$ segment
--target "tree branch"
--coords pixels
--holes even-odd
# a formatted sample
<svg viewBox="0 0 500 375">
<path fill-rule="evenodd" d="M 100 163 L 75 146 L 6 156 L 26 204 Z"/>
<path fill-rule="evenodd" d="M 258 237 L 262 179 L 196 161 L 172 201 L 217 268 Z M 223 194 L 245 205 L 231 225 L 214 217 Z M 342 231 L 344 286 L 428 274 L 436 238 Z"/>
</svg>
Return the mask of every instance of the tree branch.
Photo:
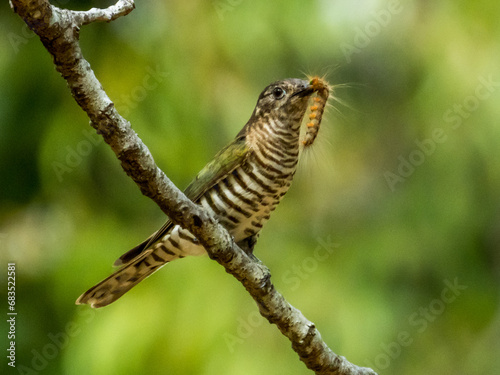
<svg viewBox="0 0 500 375">
<path fill-rule="evenodd" d="M 147 147 L 132 129 L 130 123 L 119 114 L 82 54 L 79 43 L 80 26 L 99 21 L 112 21 L 131 12 L 135 6 L 133 0 L 120 0 L 114 5 L 106 9 L 93 8 L 87 11 L 74 11 L 62 9 L 53 6 L 46 0 L 11 0 L 11 7 L 39 37 L 41 41 L 51 55 L 56 68 L 66 81 L 75 100 L 91 119 L 91 124 L 109 145 L 120 161 L 123 169 L 135 182 L 143 194 L 151 198 L 174 223 L 178 224 L 192 232 L 204 246 L 210 257 L 225 267 L 226 271 L 240 281 L 258 304 L 261 314 L 271 323 L 276 324 L 282 333 L 291 340 L 293 348 L 308 368 L 319 374 L 347 374 L 351 375 L 374 374 L 373 370 L 356 366 L 350 363 L 343 357 L 336 355 L 324 342 L 314 324 L 306 319 L 301 312 L 289 304 L 280 293 L 276 291 L 270 279 L 271 275 L 267 267 L 252 259 L 235 244 L 232 238 L 224 228 L 200 206 L 193 203 L 179 190 L 157 166 Z"/>
<path fill-rule="evenodd" d="M 86 25 L 93 22 L 109 22 L 114 20 L 120 17 L 129 14 L 135 7 L 134 0 L 119 0 L 116 4 L 109 7 L 105 9 L 92 8 L 88 11 L 71 11 L 78 25 Z"/>
</svg>

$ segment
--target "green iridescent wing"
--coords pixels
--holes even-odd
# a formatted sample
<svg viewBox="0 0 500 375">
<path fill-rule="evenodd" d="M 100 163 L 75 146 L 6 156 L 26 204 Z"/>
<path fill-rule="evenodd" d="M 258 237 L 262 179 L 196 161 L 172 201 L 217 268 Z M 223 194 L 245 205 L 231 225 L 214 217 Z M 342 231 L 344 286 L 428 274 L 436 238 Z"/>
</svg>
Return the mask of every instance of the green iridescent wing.
<svg viewBox="0 0 500 375">
<path fill-rule="evenodd" d="M 224 148 L 215 156 L 213 160 L 206 165 L 189 185 L 184 192 L 189 199 L 195 202 L 197 202 L 205 192 L 211 188 L 230 173 L 237 167 L 242 164 L 247 155 L 248 149 L 244 136 L 236 139 L 230 144 Z"/>
<path fill-rule="evenodd" d="M 213 160 L 204 167 L 187 187 L 184 192 L 187 197 L 194 202 L 198 202 L 205 192 L 211 188 L 224 178 L 240 165 L 242 164 L 248 154 L 248 147 L 244 136 L 239 136 L 234 141 L 217 153 Z M 128 263 L 166 234 L 175 226 L 169 219 L 161 229 L 154 233 L 143 242 L 124 254 L 114 262 L 114 266 L 121 266 Z"/>
</svg>

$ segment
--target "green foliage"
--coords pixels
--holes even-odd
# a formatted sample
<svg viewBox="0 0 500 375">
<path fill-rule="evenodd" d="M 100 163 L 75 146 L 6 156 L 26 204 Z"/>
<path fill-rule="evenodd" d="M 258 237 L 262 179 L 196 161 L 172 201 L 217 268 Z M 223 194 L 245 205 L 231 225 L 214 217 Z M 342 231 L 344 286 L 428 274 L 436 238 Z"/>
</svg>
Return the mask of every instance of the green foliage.
<svg viewBox="0 0 500 375">
<path fill-rule="evenodd" d="M 332 84 L 346 83 L 334 91 L 342 104 L 334 102 L 325 117 L 314 149 L 305 153 L 292 188 L 263 231 L 255 252 L 270 268 L 277 288 L 317 326 L 331 348 L 358 365 L 374 366 L 383 374 L 498 373 L 499 334 L 500 218 L 500 134 L 499 3 L 494 1 L 464 2 L 329 2 L 256 1 L 199 1 L 138 2 L 136 11 L 111 23 L 86 26 L 81 31 L 82 49 L 108 94 L 151 150 L 159 166 L 183 189 L 196 174 L 244 126 L 263 87 L 277 79 L 324 73 Z M 109 307 L 96 311 L 73 303 L 80 293 L 110 273 L 113 260 L 161 226 L 165 218 L 124 173 L 110 149 L 93 133 L 84 114 L 75 103 L 39 41 L 4 2 L 0 5 L 0 168 L 0 265 L 17 262 L 17 364 L 47 374 L 263 374 L 307 374 L 285 338 L 256 314 L 256 307 L 241 286 L 206 256 L 172 263 Z M 109 2 L 64 2 L 64 7 L 106 6 Z"/>
</svg>

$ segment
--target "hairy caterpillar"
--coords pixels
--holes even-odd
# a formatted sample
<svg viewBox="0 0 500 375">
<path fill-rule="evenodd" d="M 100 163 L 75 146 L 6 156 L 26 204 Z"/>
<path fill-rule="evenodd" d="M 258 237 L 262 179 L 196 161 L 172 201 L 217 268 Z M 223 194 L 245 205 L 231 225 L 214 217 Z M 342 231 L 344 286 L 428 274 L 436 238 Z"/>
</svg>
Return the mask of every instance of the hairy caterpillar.
<svg viewBox="0 0 500 375">
<path fill-rule="evenodd" d="M 312 104 L 310 107 L 309 120 L 306 125 L 307 126 L 305 138 L 302 142 L 305 147 L 312 145 L 318 133 L 320 125 L 324 111 L 329 95 L 330 88 L 327 82 L 323 79 L 316 76 L 310 79 L 310 84 L 316 93 L 316 94 L 312 99 Z"/>
</svg>

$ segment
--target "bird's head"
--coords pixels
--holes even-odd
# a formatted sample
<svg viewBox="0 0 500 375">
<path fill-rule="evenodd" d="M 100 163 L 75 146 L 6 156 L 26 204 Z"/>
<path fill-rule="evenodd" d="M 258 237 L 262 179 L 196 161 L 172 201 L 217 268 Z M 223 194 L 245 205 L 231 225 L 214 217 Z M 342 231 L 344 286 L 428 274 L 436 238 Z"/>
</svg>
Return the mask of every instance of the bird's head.
<svg viewBox="0 0 500 375">
<path fill-rule="evenodd" d="M 314 87 L 307 81 L 299 79 L 288 79 L 275 82 L 266 87 L 259 97 L 252 117 L 256 120 L 263 118 L 271 118 L 276 119 L 284 123 L 288 123 L 293 128 L 299 127 L 302 119 L 307 109 L 309 97 L 315 92 Z"/>
</svg>

